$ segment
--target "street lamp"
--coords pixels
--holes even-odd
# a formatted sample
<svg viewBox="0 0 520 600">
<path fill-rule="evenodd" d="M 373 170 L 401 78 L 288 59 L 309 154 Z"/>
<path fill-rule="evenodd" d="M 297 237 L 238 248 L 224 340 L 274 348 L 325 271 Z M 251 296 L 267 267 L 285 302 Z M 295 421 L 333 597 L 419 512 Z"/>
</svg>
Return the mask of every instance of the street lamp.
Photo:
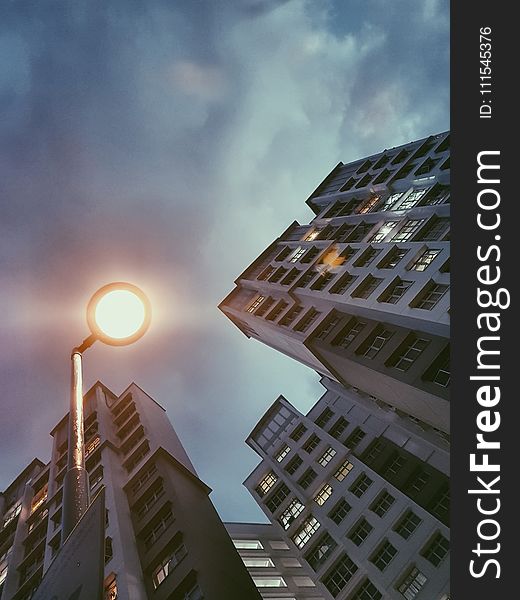
<svg viewBox="0 0 520 600">
<path fill-rule="evenodd" d="M 77 347 L 73 349 L 71 354 L 72 368 L 68 440 L 69 447 L 67 471 L 64 478 L 63 496 L 62 541 L 66 539 L 87 509 L 89 504 L 89 491 L 88 474 L 85 468 L 85 460 L 83 410 L 82 353 L 98 340 L 109 345 L 120 346 L 131 344 L 141 338 L 149 327 L 151 318 L 151 308 L 149 300 L 137 286 L 122 281 L 102 286 L 91 298 L 87 307 L 87 321 L 91 334 Z"/>
</svg>

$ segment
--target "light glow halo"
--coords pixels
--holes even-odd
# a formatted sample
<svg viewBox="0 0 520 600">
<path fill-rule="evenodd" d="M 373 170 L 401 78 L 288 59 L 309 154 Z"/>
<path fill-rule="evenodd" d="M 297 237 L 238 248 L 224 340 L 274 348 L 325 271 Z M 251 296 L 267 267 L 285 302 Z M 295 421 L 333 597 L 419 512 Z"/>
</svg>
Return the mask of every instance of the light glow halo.
<svg viewBox="0 0 520 600">
<path fill-rule="evenodd" d="M 100 288 L 91 298 L 87 307 L 87 323 L 93 335 L 104 343 L 117 346 L 130 344 L 142 337 L 149 327 L 151 319 L 151 306 L 148 299 L 141 289 L 134 285 L 124 282 L 114 282 Z"/>
</svg>

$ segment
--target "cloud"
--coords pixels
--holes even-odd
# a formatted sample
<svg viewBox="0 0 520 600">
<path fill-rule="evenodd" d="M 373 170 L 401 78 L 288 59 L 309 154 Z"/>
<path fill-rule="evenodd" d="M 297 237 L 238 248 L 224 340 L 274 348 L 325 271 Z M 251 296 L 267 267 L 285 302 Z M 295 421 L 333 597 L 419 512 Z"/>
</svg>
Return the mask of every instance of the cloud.
<svg viewBox="0 0 520 600">
<path fill-rule="evenodd" d="M 35 456 L 49 457 L 48 432 L 67 410 L 68 352 L 85 334 L 83 307 L 94 289 L 112 279 L 131 279 L 149 291 L 156 309 L 150 334 L 134 347 L 124 349 L 94 348 L 86 361 L 87 385 L 99 378 L 119 393 L 134 379 L 167 409 L 199 472 L 213 489 L 216 505 L 226 520 L 258 517 L 258 511 L 239 484 L 258 460 L 242 441 L 260 416 L 280 392 L 305 411 L 320 394 L 314 372 L 241 335 L 215 308 L 240 272 L 294 219 L 309 220 L 312 216 L 303 201 L 340 159 L 345 161 L 448 128 L 448 2 L 323 1 L 319 2 L 252 0 L 157 2 L 117 1 L 105 2 L 6 3 L 0 11 L 0 51 L 5 58 L 0 69 L 0 194 L 2 205 L 0 232 L 0 309 L 7 318 L 0 327 L 0 341 L 7 350 L 0 364 L 2 379 L 0 450 L 3 462 L 1 489 Z"/>
</svg>

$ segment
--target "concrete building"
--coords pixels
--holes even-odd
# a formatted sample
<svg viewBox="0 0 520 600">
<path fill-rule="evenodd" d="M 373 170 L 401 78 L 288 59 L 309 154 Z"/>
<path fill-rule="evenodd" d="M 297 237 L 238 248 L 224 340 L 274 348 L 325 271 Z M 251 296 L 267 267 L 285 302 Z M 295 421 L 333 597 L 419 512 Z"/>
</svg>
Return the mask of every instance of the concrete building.
<svg viewBox="0 0 520 600">
<path fill-rule="evenodd" d="M 387 150 L 347 164 L 339 163 L 306 201 L 315 216 L 308 224 L 302 225 L 295 221 L 237 278 L 235 288 L 218 306 L 246 336 L 255 338 L 345 385 L 352 385 L 444 432 L 449 432 L 449 270 L 450 157 L 448 132 Z"/>
<path fill-rule="evenodd" d="M 275 522 L 266 524 L 262 523 L 226 523 L 225 525 L 232 540 L 258 589 L 265 600 L 324 600 L 324 598 L 316 589 L 314 573 L 299 556 L 297 551 L 286 542 L 281 527 Z"/>
<path fill-rule="evenodd" d="M 266 515 L 283 533 L 283 539 L 301 563 L 312 570 L 316 593 L 328 600 L 415 600 L 447 600 L 449 592 L 449 450 L 447 441 L 437 432 L 383 404 L 377 399 L 352 387 L 346 388 L 329 378 L 322 378 L 325 393 L 305 417 L 282 396 L 275 401 L 252 431 L 246 442 L 263 459 L 246 480 L 245 485 Z"/>
<path fill-rule="evenodd" d="M 201 481 L 161 406 L 133 383 L 119 398 L 98 382 L 85 396 L 86 467 L 89 473 L 92 494 L 103 484 L 106 490 L 105 586 L 107 600 L 231 600 L 259 600 L 260 596 L 209 498 L 210 489 Z M 29 600 L 60 547 L 63 482 L 67 461 L 67 436 L 68 414 L 51 431 L 53 442 L 51 459 L 47 464 L 35 459 L 0 496 L 0 600 Z"/>
</svg>

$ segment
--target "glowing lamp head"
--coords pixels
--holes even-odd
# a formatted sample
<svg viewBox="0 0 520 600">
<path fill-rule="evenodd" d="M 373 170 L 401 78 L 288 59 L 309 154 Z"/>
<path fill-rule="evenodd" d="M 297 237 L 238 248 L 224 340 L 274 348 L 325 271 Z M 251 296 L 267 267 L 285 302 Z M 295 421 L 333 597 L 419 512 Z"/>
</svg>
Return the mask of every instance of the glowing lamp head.
<svg viewBox="0 0 520 600">
<path fill-rule="evenodd" d="M 126 345 L 134 342 L 144 335 L 150 325 L 151 315 L 151 309 L 149 301 L 143 292 L 138 287 L 128 283 L 116 282 L 102 287 L 92 296 L 87 308 L 87 321 L 92 334 L 98 339 L 110 345 Z"/>
</svg>

